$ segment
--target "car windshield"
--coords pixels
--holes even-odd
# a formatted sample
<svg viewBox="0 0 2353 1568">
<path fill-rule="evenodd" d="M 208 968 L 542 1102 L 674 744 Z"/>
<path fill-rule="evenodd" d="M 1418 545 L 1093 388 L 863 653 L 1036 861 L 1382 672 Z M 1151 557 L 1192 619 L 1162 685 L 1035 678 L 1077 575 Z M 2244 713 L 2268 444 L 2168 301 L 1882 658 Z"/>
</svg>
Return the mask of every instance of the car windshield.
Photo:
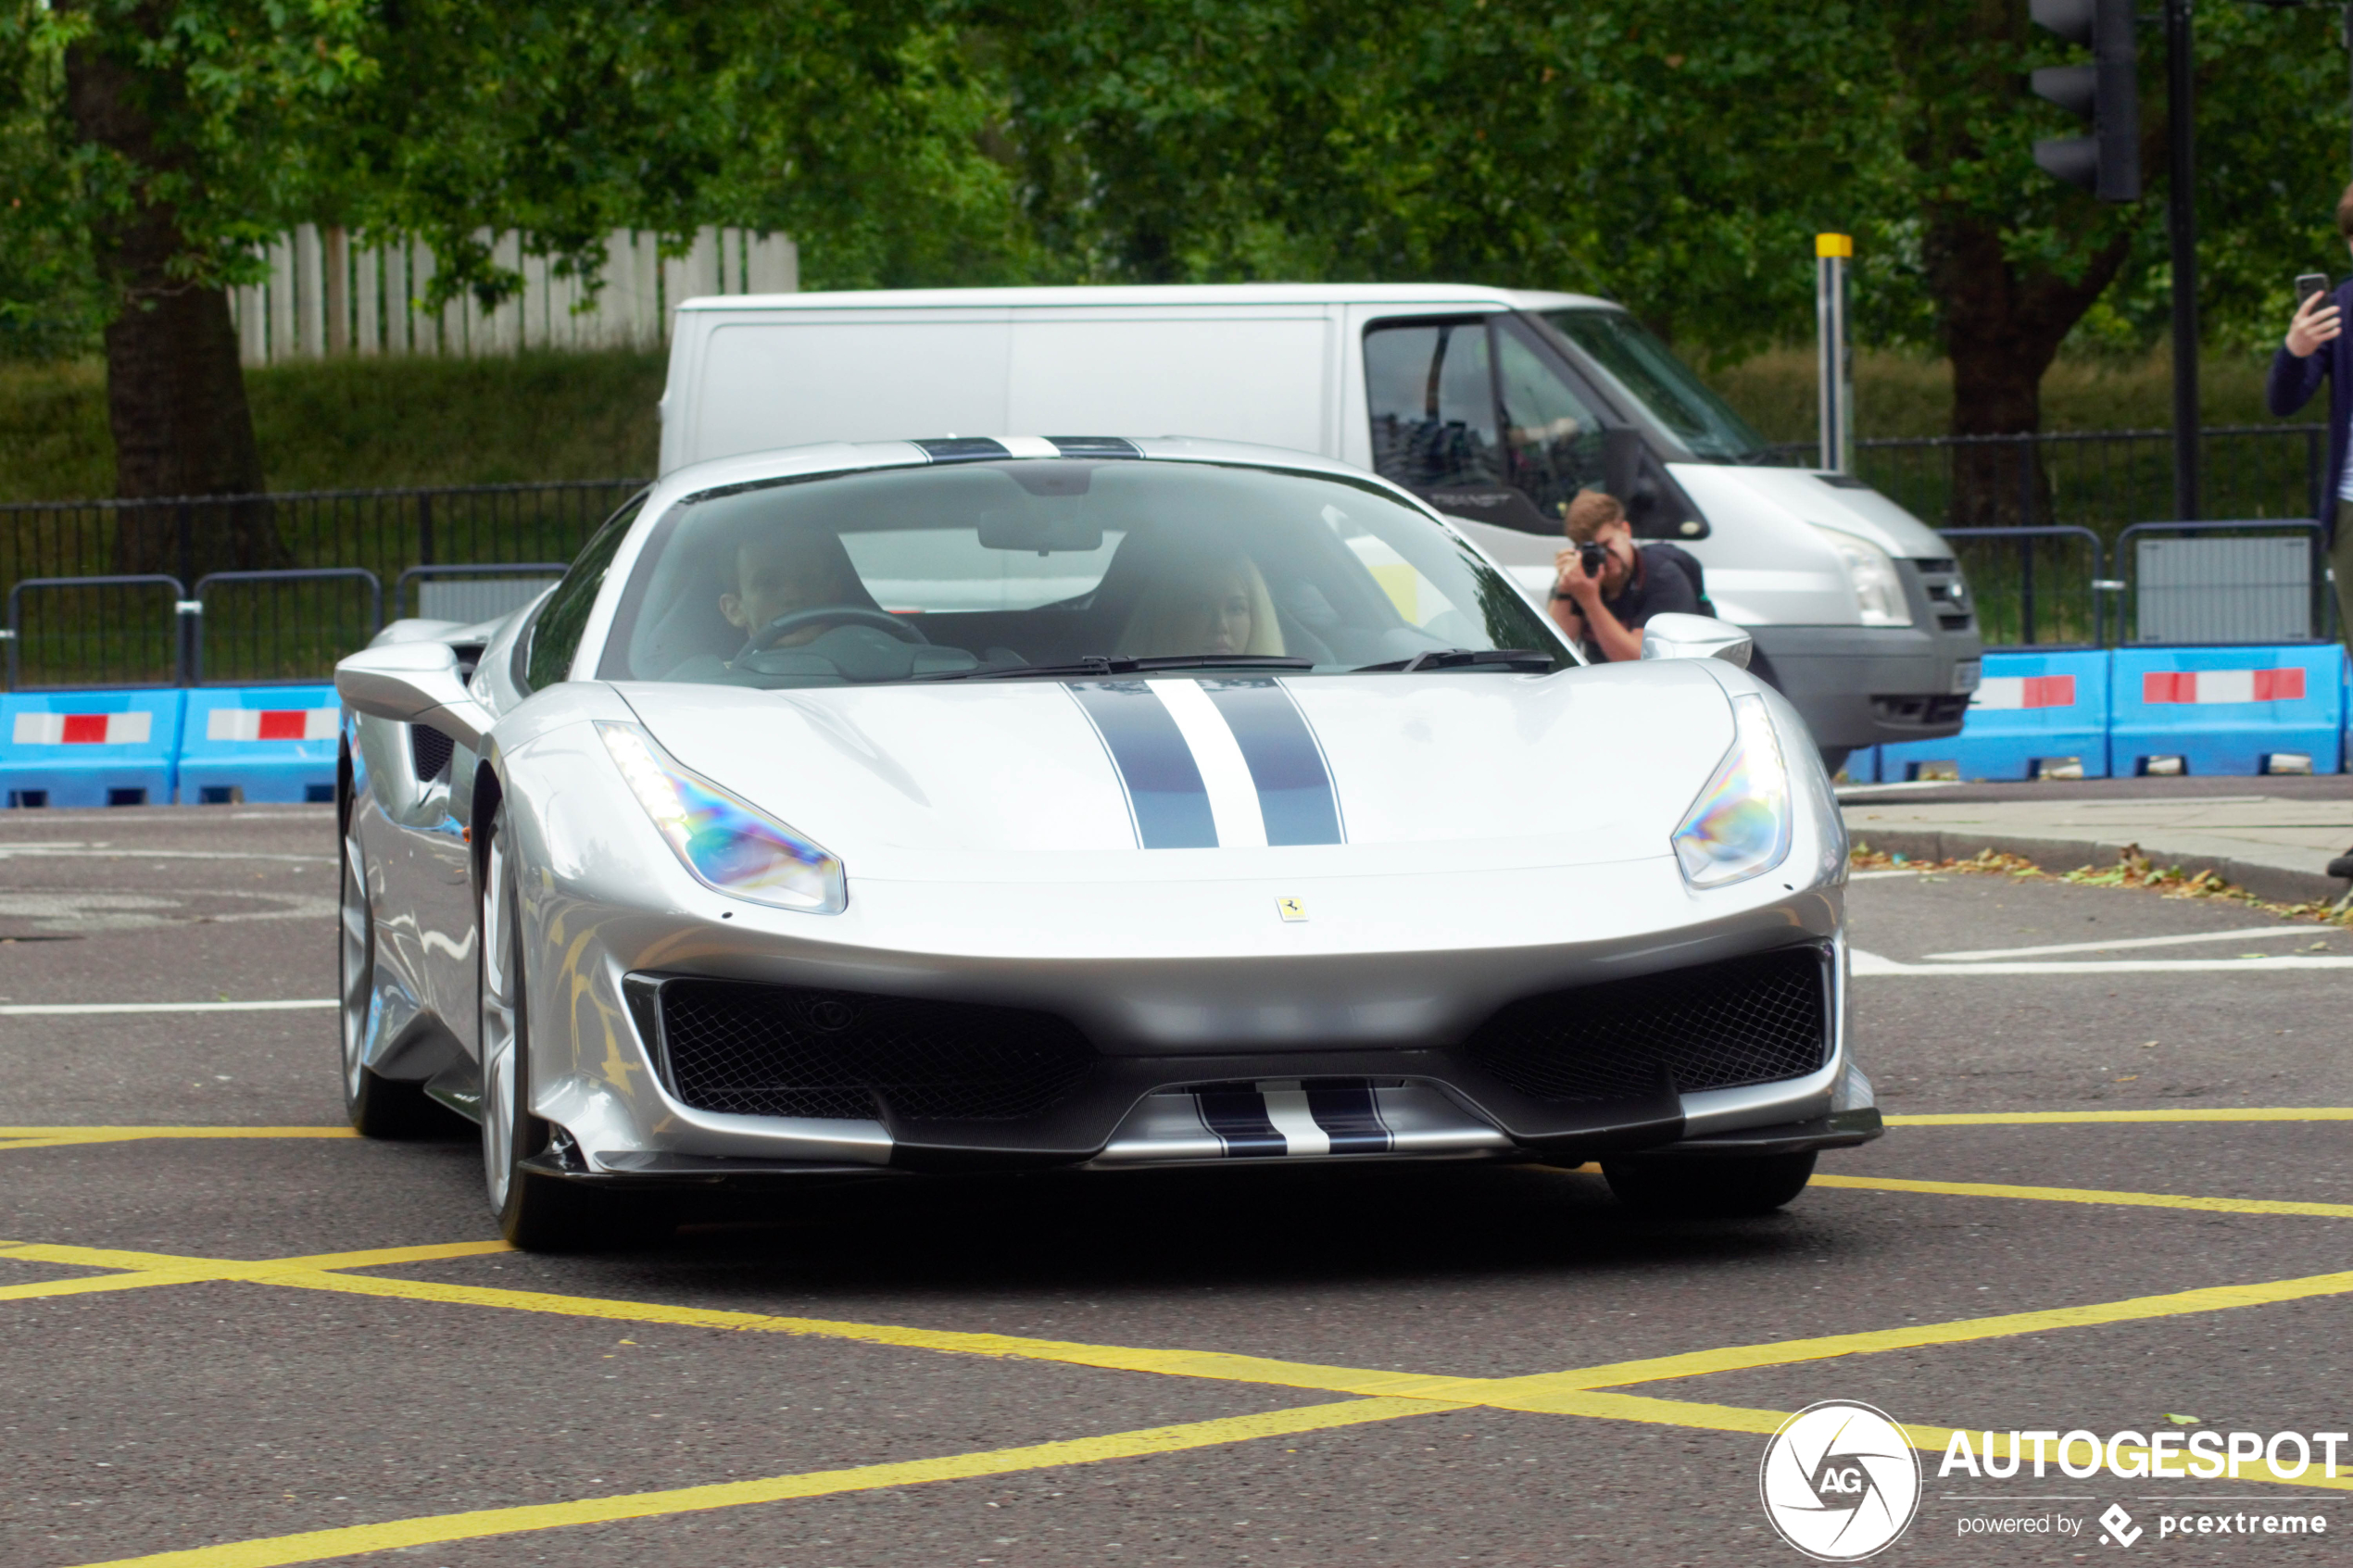
<svg viewBox="0 0 2353 1568">
<path fill-rule="evenodd" d="M 678 505 L 655 525 L 632 575 L 599 665 L 603 679 L 731 684 L 770 688 L 1038 674 L 1095 661 L 1126 670 L 1164 662 L 1333 672 L 1444 652 L 1421 668 L 1494 669 L 1453 651 L 1540 650 L 1509 667 L 1562 668 L 1574 660 L 1518 590 L 1429 518 L 1378 487 L 1329 477 L 1190 461 L 1014 459 L 863 471 L 723 492 Z"/>
<path fill-rule="evenodd" d="M 1541 312 L 1542 319 L 1580 348 L 1700 458 L 1745 463 L 1762 461 L 1769 455 L 1769 443 L 1724 400 L 1708 388 L 1659 341 L 1624 310 L 1580 308 Z"/>
</svg>

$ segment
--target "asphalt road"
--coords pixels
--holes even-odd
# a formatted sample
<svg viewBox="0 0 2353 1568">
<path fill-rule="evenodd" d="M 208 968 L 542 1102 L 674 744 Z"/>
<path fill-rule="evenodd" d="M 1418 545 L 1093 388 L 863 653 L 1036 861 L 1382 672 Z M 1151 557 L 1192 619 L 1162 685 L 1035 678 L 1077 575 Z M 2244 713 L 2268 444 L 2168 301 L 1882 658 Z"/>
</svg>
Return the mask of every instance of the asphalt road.
<svg viewBox="0 0 2353 1568">
<path fill-rule="evenodd" d="M 321 809 L 221 809 L 0 816 L 0 1562 L 37 1568 L 168 1554 L 183 1567 L 304 1562 L 847 1568 L 864 1564 L 1797 1563 L 1759 1508 L 1756 1466 L 1779 1415 L 1823 1399 L 1862 1399 L 1920 1425 L 2031 1430 L 2353 1431 L 2352 1112 L 2348 1028 L 2353 934 L 2145 894 L 1971 875 L 1876 874 L 1852 887 L 1856 1038 L 1892 1115 L 1994 1118 L 1901 1124 L 1870 1148 L 1826 1157 L 1813 1189 L 1763 1221 L 1671 1223 L 1629 1217 L 1594 1174 L 1524 1167 L 1239 1171 L 845 1187 L 758 1207 L 700 1210 L 662 1247 L 592 1259 L 524 1257 L 496 1247 L 471 1140 L 380 1146 L 340 1135 L 331 1010 L 218 1010 L 220 1002 L 326 999 L 333 990 L 332 822 Z M 2352 1450 L 2337 1485 L 1942 1477 L 1930 1452 L 1919 1517 L 1883 1562 L 2072 1562 L 2110 1553 L 2095 1522 L 2079 1535 L 1962 1536 L 1964 1519 L 2136 1517 L 2136 1558 L 2340 1562 L 2353 1531 Z M 2326 1535 L 2159 1539 L 2157 1516 L 2294 1508 Z M 217 1010 L 61 1012 L 21 1010 L 201 1002 Z M 1612 1376 L 1531 1378 L 1661 1357 Z M 2144 1117 L 2037 1123 L 2018 1111 Z"/>
</svg>

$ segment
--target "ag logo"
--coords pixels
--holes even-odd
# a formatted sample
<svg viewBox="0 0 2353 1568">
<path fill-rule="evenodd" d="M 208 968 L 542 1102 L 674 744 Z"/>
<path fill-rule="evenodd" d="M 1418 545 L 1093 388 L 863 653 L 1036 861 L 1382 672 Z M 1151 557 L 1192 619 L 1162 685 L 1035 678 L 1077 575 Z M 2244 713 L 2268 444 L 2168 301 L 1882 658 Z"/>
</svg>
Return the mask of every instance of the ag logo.
<svg viewBox="0 0 2353 1568">
<path fill-rule="evenodd" d="M 1873 1407 L 1844 1401 L 1827 1401 L 1807 1407 L 1786 1421 L 1769 1441 L 1760 1469 L 1760 1493 L 1768 1520 L 1790 1545 L 1817 1561 L 1842 1562 L 1868 1558 L 1893 1543 L 1910 1525 L 1919 1499 L 1921 1482 L 1917 1454 L 1893 1421 Z"/>
</svg>

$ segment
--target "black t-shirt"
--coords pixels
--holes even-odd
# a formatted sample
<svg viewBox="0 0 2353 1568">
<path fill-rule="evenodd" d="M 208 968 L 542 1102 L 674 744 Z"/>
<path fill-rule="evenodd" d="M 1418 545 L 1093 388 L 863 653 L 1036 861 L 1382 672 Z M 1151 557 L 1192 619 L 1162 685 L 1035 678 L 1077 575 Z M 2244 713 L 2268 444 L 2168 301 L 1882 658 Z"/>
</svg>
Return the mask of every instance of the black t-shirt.
<svg viewBox="0 0 2353 1568">
<path fill-rule="evenodd" d="M 1604 607 L 1629 630 L 1639 630 L 1654 616 L 1662 613 L 1705 614 L 1699 591 L 1690 571 L 1676 558 L 1684 553 L 1671 545 L 1639 546 L 1636 552 L 1639 570 L 1625 582 L 1617 596 L 1604 598 Z M 1588 658 L 1596 662 L 1607 662 L 1607 656 L 1590 634 L 1583 641 Z"/>
</svg>

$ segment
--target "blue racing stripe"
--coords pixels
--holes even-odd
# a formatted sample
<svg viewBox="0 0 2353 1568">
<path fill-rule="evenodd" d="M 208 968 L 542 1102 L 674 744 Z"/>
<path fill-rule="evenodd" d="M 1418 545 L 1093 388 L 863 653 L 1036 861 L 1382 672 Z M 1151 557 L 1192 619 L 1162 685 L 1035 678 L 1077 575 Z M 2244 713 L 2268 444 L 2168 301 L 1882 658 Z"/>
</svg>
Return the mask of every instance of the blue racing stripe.
<svg viewBox="0 0 2353 1568">
<path fill-rule="evenodd" d="M 1267 1117 L 1263 1097 L 1253 1083 L 1206 1085 L 1195 1091 L 1197 1107 L 1204 1125 L 1219 1138 L 1228 1158 L 1280 1157 L 1289 1154 L 1289 1142 Z"/>
<path fill-rule="evenodd" d="M 1328 1138 L 1332 1154 L 1379 1153 L 1390 1150 L 1392 1136 L 1380 1116 L 1375 1091 L 1368 1082 L 1334 1081 L 1308 1082 L 1304 1086 L 1311 1115 Z"/>
<path fill-rule="evenodd" d="M 1289 693 L 1270 678 L 1201 679 L 1200 683 L 1233 734 L 1252 775 L 1270 847 L 1343 843 L 1342 828 L 1334 787 L 1316 739 Z"/>
<path fill-rule="evenodd" d="M 1160 699 L 1140 680 L 1069 683 L 1068 688 L 1101 734 L 1126 789 L 1141 847 L 1215 847 L 1218 844 L 1206 788 L 1184 736 Z"/>
</svg>

